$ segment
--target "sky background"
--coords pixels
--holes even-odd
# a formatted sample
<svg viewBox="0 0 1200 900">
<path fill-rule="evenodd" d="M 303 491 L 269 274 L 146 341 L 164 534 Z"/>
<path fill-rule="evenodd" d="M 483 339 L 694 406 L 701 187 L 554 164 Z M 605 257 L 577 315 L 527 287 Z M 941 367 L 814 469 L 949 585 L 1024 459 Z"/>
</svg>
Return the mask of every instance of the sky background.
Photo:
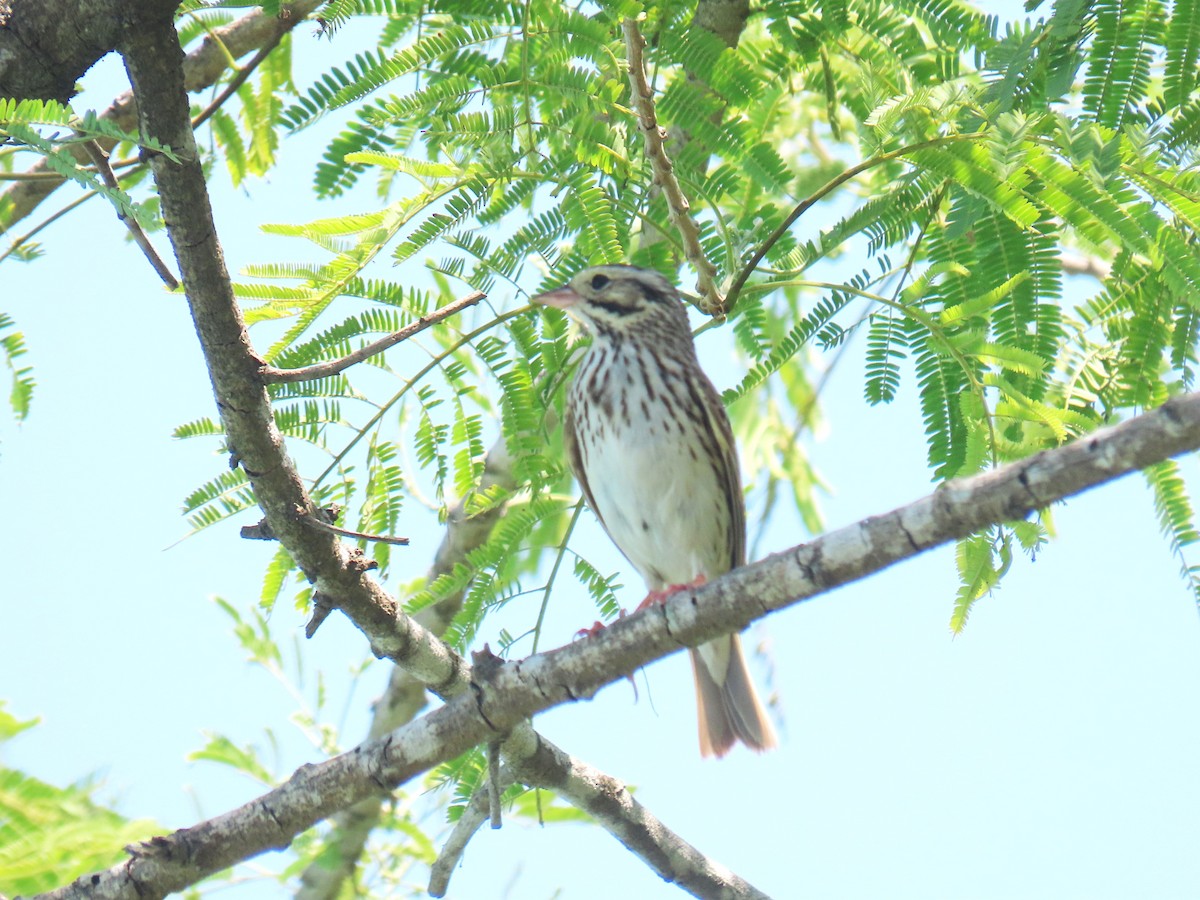
<svg viewBox="0 0 1200 900">
<path fill-rule="evenodd" d="M 1154 518 L 1151 496 L 1136 475 L 1056 507 L 1057 538 L 1033 562 L 1021 556 L 995 596 L 979 602 L 963 636 L 947 630 L 956 584 L 952 550 L 935 551 L 765 620 L 747 635 L 757 678 L 777 700 L 783 747 L 763 757 L 739 750 L 720 763 L 698 759 L 690 673 L 682 653 L 649 668 L 636 697 L 623 681 L 590 702 L 552 710 L 536 726 L 568 751 L 636 787 L 638 798 L 679 834 L 775 898 L 1196 897 L 1200 888 L 1200 770 L 1193 759 L 1200 742 L 1200 619 Z M 238 539 L 236 519 L 186 540 L 180 501 L 225 465 L 213 442 L 172 440 L 172 428 L 215 411 L 185 301 L 165 292 L 108 207 L 95 199 L 41 235 L 45 259 L 0 267 L 0 305 L 26 334 L 38 384 L 31 417 L 22 426 L 0 415 L 0 696 L 15 716 L 43 718 L 39 727 L 0 747 L 0 762 L 56 784 L 101 776 L 101 798 L 126 815 L 178 828 L 246 802 L 262 790 L 239 772 L 185 758 L 213 732 L 260 746 L 281 775 L 321 757 L 288 718 L 296 706 L 286 686 L 246 660 L 214 595 L 243 610 L 254 607 L 272 545 Z M 833 492 L 820 500 L 830 529 L 917 499 L 932 489 L 911 372 L 893 405 L 869 408 L 862 399 L 861 346 L 832 375 L 822 402 L 827 427 L 807 440 L 812 459 Z M 503 830 L 478 833 L 449 889 L 458 898 L 680 897 L 599 828 L 555 825 L 539 828 L 509 820 Z M 325 134 L 314 130 L 283 142 L 281 167 L 267 180 L 235 191 L 221 173 L 212 180 L 217 222 L 231 271 L 256 262 L 306 259 L 304 244 L 261 235 L 257 226 L 363 211 L 374 202 L 367 193 L 316 206 L 308 188 Z M 363 734 L 388 668 L 377 662 L 354 678 L 369 651 L 347 620 L 333 615 L 311 642 L 302 638 L 306 616 L 283 602 L 273 611 L 271 629 L 302 667 L 301 694 L 311 704 L 321 670 L 330 700 L 325 716 L 353 743 Z M 581 591 L 564 590 L 550 609 L 545 646 L 562 644 L 594 615 Z M 399 531 L 415 538 L 396 574 L 424 573 L 441 536 L 412 503 Z M 310 72 L 355 53 L 350 33 L 325 42 L 301 27 L 296 42 Z M 726 335 L 712 330 L 700 339 L 701 359 L 721 389 L 737 380 Z M 612 571 L 624 564 L 588 514 L 575 538 Z M 105 106 L 123 75 L 111 58 L 85 79 L 96 95 L 76 107 Z M 808 538 L 794 517 L 781 515 L 759 545 L 764 555 Z M 533 620 L 535 597 L 488 622 L 493 646 L 499 627 Z M 282 892 L 272 881 L 251 880 L 221 896 L 272 897 Z M 635 606 L 643 590 L 630 571 L 623 601 Z M 490 300 L 499 309 L 525 302 L 499 288 Z M 278 869 L 284 858 L 270 853 L 250 865 Z M 76 195 L 60 190 L 43 217 Z M 824 224 L 818 209 L 802 225 L 814 230 Z"/>
</svg>

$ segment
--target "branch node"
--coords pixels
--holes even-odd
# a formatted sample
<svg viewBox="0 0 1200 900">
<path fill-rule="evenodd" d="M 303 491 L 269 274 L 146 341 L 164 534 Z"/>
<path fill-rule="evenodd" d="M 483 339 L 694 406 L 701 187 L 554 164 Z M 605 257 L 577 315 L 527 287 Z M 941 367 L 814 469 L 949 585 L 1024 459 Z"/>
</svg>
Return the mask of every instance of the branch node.
<svg viewBox="0 0 1200 900">
<path fill-rule="evenodd" d="M 472 672 L 470 687 L 475 697 L 477 710 L 484 721 L 492 731 L 499 732 L 498 728 L 490 721 L 483 708 L 485 696 L 484 683 L 491 680 L 494 676 L 503 666 L 503 660 L 491 652 L 489 645 L 485 643 L 482 650 L 472 652 Z"/>
<path fill-rule="evenodd" d="M 377 561 L 366 557 L 364 552 L 358 547 L 350 549 L 347 560 L 347 568 L 352 572 L 360 575 L 368 571 L 378 569 L 379 565 Z"/>
<path fill-rule="evenodd" d="M 240 529 L 240 537 L 249 540 L 263 540 L 268 541 L 277 539 L 266 518 L 264 516 L 256 525 L 244 526 Z"/>
<path fill-rule="evenodd" d="M 313 608 L 311 617 L 305 628 L 305 635 L 307 639 L 311 639 L 321 625 L 337 607 L 335 600 L 329 595 L 320 591 L 315 591 L 312 598 L 313 602 Z"/>
</svg>

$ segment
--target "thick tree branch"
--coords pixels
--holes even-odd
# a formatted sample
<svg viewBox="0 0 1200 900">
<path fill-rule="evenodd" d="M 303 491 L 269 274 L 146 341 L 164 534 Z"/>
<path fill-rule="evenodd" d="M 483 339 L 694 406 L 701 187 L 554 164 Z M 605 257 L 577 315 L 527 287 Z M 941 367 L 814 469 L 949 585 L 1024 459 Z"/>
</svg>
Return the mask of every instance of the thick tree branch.
<svg viewBox="0 0 1200 900">
<path fill-rule="evenodd" d="M 1111 271 L 1111 262 L 1100 259 L 1094 256 L 1068 252 L 1063 252 L 1060 258 L 1063 271 L 1069 274 L 1084 275 L 1089 275 L 1102 282 L 1107 279 Z"/>
<path fill-rule="evenodd" d="M 316 512 L 283 445 L 260 374 L 261 362 L 254 353 L 233 294 L 212 220 L 212 212 L 188 117 L 178 46 L 169 16 L 131 20 L 122 49 L 140 106 L 143 132 L 172 147 L 180 156 L 179 164 L 156 154 L 151 159 L 163 209 L 229 445 L 249 477 L 270 528 L 322 594 L 332 598 L 368 636 L 375 655 L 400 661 L 435 690 L 459 690 L 464 680 L 463 661 L 442 642 L 398 612 L 394 600 L 365 575 L 365 567 L 331 535 L 308 526 Z"/>
<path fill-rule="evenodd" d="M 343 883 L 351 877 L 382 811 L 384 794 L 368 798 L 337 814 L 327 843 L 337 847 L 336 864 L 323 857 L 305 868 L 295 895 L 299 900 L 333 900 L 340 897 Z M 427 584 L 452 571 L 473 550 L 484 544 L 503 512 L 503 506 L 494 506 L 475 516 L 468 516 L 464 503 L 460 501 L 449 511 L 445 533 L 425 578 Z M 378 738 L 411 720 L 425 704 L 425 687 L 401 667 L 395 666 L 383 695 L 375 705 L 368 738 Z M 501 436 L 488 451 L 480 485 L 481 491 L 497 487 L 507 492 L 513 491 L 517 486 L 505 437 Z M 420 625 L 436 635 L 441 636 L 461 607 L 465 588 L 418 612 L 415 618 Z M 468 840 L 473 828 L 464 836 Z"/>
<path fill-rule="evenodd" d="M 744 30 L 750 11 L 749 0 L 699 0 L 692 24 L 717 36 L 729 47 L 736 47 Z"/>
<path fill-rule="evenodd" d="M 116 46 L 124 4 L 119 0 L 3 0 L 0 4 L 0 97 L 50 99 L 65 103 L 73 95 L 76 80 L 97 60 Z"/>
<path fill-rule="evenodd" d="M 927 497 L 883 515 L 872 517 L 734 571 L 694 591 L 677 594 L 665 604 L 619 620 L 596 637 L 500 667 L 488 681 L 411 724 L 327 762 L 301 768 L 286 784 L 235 811 L 136 848 L 130 861 L 43 896 L 51 898 L 138 898 L 140 892 L 175 891 L 214 871 L 287 841 L 322 817 L 381 789 L 388 789 L 449 757 L 521 726 L 531 716 L 554 705 L 591 697 L 598 689 L 659 658 L 742 628 L 757 618 L 874 573 L 931 548 L 969 535 L 990 524 L 1016 520 L 1055 502 L 1170 457 L 1200 448 L 1200 395 L 1176 397 L 1155 410 L 1053 450 L 972 478 L 947 483 Z"/>
</svg>

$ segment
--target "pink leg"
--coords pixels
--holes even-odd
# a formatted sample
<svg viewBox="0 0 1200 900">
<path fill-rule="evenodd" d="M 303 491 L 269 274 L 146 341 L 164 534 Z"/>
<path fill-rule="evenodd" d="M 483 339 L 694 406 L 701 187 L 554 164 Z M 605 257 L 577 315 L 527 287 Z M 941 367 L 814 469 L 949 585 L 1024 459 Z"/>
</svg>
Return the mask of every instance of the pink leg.
<svg viewBox="0 0 1200 900">
<path fill-rule="evenodd" d="M 581 629 L 575 633 L 574 639 L 577 640 L 585 638 L 595 637 L 606 628 L 605 624 L 598 620 L 596 620 L 593 625 L 587 628 Z M 624 618 L 627 612 L 623 609 L 618 612 L 618 619 Z"/>
<path fill-rule="evenodd" d="M 699 574 L 691 583 L 669 585 L 659 591 L 650 591 L 635 611 L 640 611 L 656 605 L 662 605 L 673 595 L 682 591 L 687 591 L 702 586 L 707 580 L 704 574 Z"/>
</svg>

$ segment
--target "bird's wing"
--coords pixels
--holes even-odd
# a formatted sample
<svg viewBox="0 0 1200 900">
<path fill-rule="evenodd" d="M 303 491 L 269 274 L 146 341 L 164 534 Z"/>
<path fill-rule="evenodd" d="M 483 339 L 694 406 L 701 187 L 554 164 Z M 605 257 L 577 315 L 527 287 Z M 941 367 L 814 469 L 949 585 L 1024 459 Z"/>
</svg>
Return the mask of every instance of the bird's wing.
<svg viewBox="0 0 1200 900">
<path fill-rule="evenodd" d="M 721 460 L 716 470 L 730 512 L 729 544 L 731 569 L 743 566 L 746 561 L 745 499 L 742 490 L 737 447 L 729 418 L 719 394 L 706 376 L 702 375 L 696 382 L 695 389 L 701 392 L 702 396 L 696 398 L 707 422 L 710 433 L 721 445 L 716 456 Z"/>
<path fill-rule="evenodd" d="M 611 533 L 604 521 L 587 480 L 572 405 L 569 401 L 565 404 L 564 417 L 564 445 L 570 466 L 582 490 L 588 505 L 611 538 Z"/>
</svg>

